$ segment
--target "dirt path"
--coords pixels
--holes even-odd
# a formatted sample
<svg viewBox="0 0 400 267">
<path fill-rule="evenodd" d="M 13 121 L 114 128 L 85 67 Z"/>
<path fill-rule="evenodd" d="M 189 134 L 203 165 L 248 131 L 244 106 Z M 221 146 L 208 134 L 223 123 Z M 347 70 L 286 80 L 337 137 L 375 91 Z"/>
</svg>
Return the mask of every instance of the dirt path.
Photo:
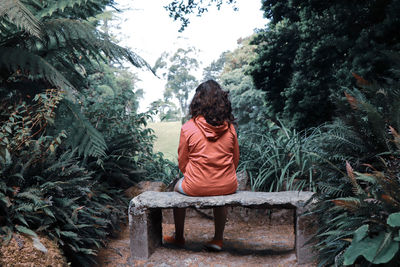
<svg viewBox="0 0 400 267">
<path fill-rule="evenodd" d="M 187 215 L 185 226 L 186 245 L 184 250 L 164 246 L 157 249 L 148 260 L 136 260 L 130 263 L 129 256 L 129 230 L 126 225 L 118 238 L 111 240 L 107 247 L 100 251 L 98 258 L 98 266 L 105 267 L 139 266 L 148 267 L 180 267 L 184 266 L 197 267 L 216 266 L 214 267 L 265 266 L 277 267 L 282 266 L 297 266 L 296 257 L 293 250 L 294 246 L 294 227 L 290 218 L 272 218 L 264 215 L 258 216 L 251 215 L 252 220 L 246 222 L 234 214 L 228 216 L 225 233 L 224 250 L 218 253 L 207 252 L 202 249 L 202 245 L 213 237 L 213 221 L 191 210 Z M 164 212 L 163 229 L 163 235 L 173 235 L 174 229 L 171 212 Z M 302 267 L 315 265 L 309 264 Z"/>
</svg>

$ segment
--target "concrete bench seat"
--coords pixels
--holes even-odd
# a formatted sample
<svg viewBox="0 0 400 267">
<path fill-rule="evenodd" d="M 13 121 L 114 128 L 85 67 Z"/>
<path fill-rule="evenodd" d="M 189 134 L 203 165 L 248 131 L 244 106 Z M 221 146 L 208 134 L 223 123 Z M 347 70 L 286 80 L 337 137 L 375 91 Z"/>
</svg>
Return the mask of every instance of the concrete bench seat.
<svg viewBox="0 0 400 267">
<path fill-rule="evenodd" d="M 221 206 L 238 206 L 252 208 L 271 208 L 296 209 L 294 227 L 295 237 L 295 250 L 298 263 L 303 264 L 311 261 L 312 252 L 310 246 L 305 244 L 313 234 L 310 230 L 313 222 L 312 217 L 308 216 L 300 216 L 308 208 L 304 205 L 312 196 L 313 192 L 286 191 L 282 192 L 263 192 L 239 191 L 231 195 L 207 197 L 193 197 L 187 196 L 174 192 L 163 192 L 147 191 L 134 198 L 130 201 L 129 210 L 130 244 L 131 259 L 145 259 L 149 258 L 156 248 L 161 245 L 162 239 L 162 209 L 194 207 L 197 208 L 211 208 Z"/>
</svg>

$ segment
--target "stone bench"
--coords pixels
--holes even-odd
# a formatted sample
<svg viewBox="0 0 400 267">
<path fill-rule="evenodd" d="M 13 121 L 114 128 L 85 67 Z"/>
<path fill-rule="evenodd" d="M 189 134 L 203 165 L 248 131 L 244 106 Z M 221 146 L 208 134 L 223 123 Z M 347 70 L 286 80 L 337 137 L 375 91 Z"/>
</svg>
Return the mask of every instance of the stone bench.
<svg viewBox="0 0 400 267">
<path fill-rule="evenodd" d="M 130 201 L 129 210 L 130 244 L 131 259 L 147 259 L 162 242 L 162 209 L 173 208 L 184 208 L 188 207 L 203 208 L 211 208 L 221 206 L 240 206 L 250 208 L 270 208 L 295 209 L 295 220 L 294 224 L 295 242 L 295 250 L 298 264 L 303 264 L 311 261 L 313 255 L 311 249 L 311 245 L 305 244 L 313 234 L 313 221 L 312 216 L 301 216 L 307 208 L 305 205 L 314 193 L 310 192 L 287 191 L 281 192 L 263 192 L 239 191 L 231 195 L 207 197 L 195 197 L 185 196 L 176 192 L 163 192 L 147 191 L 134 198 Z"/>
</svg>

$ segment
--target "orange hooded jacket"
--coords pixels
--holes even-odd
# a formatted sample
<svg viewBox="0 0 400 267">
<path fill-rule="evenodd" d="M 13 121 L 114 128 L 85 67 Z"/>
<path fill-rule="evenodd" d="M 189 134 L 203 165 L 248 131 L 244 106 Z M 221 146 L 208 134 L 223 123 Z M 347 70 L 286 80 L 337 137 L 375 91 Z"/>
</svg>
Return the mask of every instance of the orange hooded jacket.
<svg viewBox="0 0 400 267">
<path fill-rule="evenodd" d="M 239 160 L 239 146 L 236 132 L 232 124 L 225 123 L 220 126 L 213 126 L 207 123 L 203 116 L 199 116 L 191 119 L 182 126 L 178 151 L 178 159 L 179 167 L 184 175 L 182 186 L 183 190 L 187 195 L 194 196 L 208 196 L 232 194 L 237 190 L 237 183 L 236 170 Z"/>
</svg>

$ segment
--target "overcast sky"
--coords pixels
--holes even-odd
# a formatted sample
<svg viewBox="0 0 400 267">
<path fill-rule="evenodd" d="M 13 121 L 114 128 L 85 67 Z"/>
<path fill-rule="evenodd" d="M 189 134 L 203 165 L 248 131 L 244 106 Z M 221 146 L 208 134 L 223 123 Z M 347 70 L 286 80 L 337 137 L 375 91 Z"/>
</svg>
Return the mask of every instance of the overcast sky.
<svg viewBox="0 0 400 267">
<path fill-rule="evenodd" d="M 190 23 L 183 33 L 179 33 L 180 24 L 169 17 L 163 6 L 169 2 L 168 0 L 116 0 L 120 7 L 131 9 L 124 11 L 121 15 L 124 20 L 120 25 L 120 37 L 123 45 L 129 47 L 153 66 L 158 57 L 165 51 L 172 53 L 178 49 L 193 46 L 200 50 L 198 61 L 202 62 L 201 69 L 217 59 L 222 52 L 235 49 L 239 38 L 251 35 L 255 28 L 263 28 L 267 22 L 261 10 L 261 0 L 237 0 L 238 11 L 234 11 L 231 5 L 223 5 L 218 12 L 217 7 L 212 7 L 200 17 L 194 16 L 190 17 Z M 145 111 L 150 103 L 162 97 L 165 83 L 147 71 L 134 70 L 142 81 L 138 84 L 145 92 L 144 100 L 140 103 L 140 111 Z M 201 77 L 201 70 L 197 74 Z"/>
</svg>

